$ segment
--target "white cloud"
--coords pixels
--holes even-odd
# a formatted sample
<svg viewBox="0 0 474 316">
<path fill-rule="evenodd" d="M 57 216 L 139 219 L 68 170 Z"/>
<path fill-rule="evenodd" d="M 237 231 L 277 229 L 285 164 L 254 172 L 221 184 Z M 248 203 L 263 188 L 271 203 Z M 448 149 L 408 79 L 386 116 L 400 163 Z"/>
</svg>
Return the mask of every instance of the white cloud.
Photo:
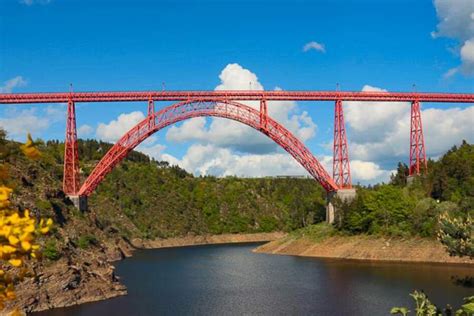
<svg viewBox="0 0 474 316">
<path fill-rule="evenodd" d="M 474 37 L 469 40 L 466 40 L 460 51 L 461 60 L 462 62 L 461 71 L 467 75 L 474 74 Z"/>
<path fill-rule="evenodd" d="M 346 123 L 352 128 L 350 136 L 352 141 L 358 142 L 361 141 L 369 142 L 380 141 L 384 139 L 397 128 L 397 124 L 386 124 L 390 122 L 400 121 L 399 120 L 406 115 L 410 108 L 410 104 L 406 102 L 393 102 L 389 103 L 379 102 L 369 102 L 347 101 L 344 104 L 344 112 Z M 365 85 L 362 89 L 362 91 L 382 91 L 386 92 L 387 90 L 382 89 L 368 85 Z"/>
<path fill-rule="evenodd" d="M 212 175 L 221 177 L 226 176 L 233 175 L 249 177 L 256 177 L 282 175 L 307 175 L 305 169 L 298 164 L 289 154 L 283 153 L 276 153 L 260 155 L 254 154 L 250 154 L 240 155 L 233 152 L 230 149 L 217 147 L 211 144 L 204 145 L 200 144 L 194 144 L 188 148 L 187 152 L 181 160 L 169 155 L 163 155 L 162 158 L 172 164 L 177 164 L 188 171 L 198 175 Z"/>
<path fill-rule="evenodd" d="M 384 170 L 381 166 L 374 162 L 355 159 L 350 159 L 350 164 L 352 181 L 355 185 L 355 183 L 359 183 L 364 185 L 384 182 L 387 183 L 390 179 L 390 175 L 395 171 Z M 322 156 L 317 158 L 323 166 L 329 173 L 332 177 L 332 169 L 333 157 L 328 155 Z M 348 149 L 351 151 L 351 148 Z"/>
<path fill-rule="evenodd" d="M 27 109 L 21 109 L 12 107 L 7 109 L 4 113 L 4 117 L 0 117 L 0 127 L 7 131 L 8 135 L 14 139 L 18 140 L 23 139 L 28 132 L 32 134 L 34 137 L 38 137 L 40 133 L 49 128 L 51 124 L 61 120 L 65 117 L 53 116 L 48 116 L 48 108 L 43 108 L 39 109 L 35 107 Z"/>
<path fill-rule="evenodd" d="M 96 130 L 96 136 L 101 140 L 114 143 L 128 131 L 145 118 L 145 115 L 140 111 L 135 111 L 133 112 L 120 114 L 116 119 L 111 121 L 107 124 L 100 122 Z M 141 144 L 134 149 L 143 153 L 156 160 L 160 161 L 162 160 L 169 161 L 168 155 L 163 153 L 167 146 L 157 143 L 158 139 L 157 135 L 152 135 L 144 140 Z M 78 133 L 90 131 L 90 126 L 84 125 L 78 129 Z"/>
<path fill-rule="evenodd" d="M 141 152 L 159 161 L 163 160 L 167 160 L 162 157 L 163 156 L 163 152 L 166 148 L 166 146 L 161 144 L 150 144 L 148 145 L 144 143 L 141 143 L 136 149 L 136 150 Z"/>
<path fill-rule="evenodd" d="M 81 138 L 82 138 L 91 134 L 94 130 L 90 125 L 85 124 L 81 126 L 77 129 L 78 137 Z"/>
<path fill-rule="evenodd" d="M 107 124 L 103 123 L 99 123 L 96 132 L 96 136 L 103 141 L 114 142 L 124 135 L 125 133 L 139 122 L 145 118 L 144 114 L 140 111 L 135 111 L 128 113 L 120 114 L 116 120 L 112 120 Z"/>
<path fill-rule="evenodd" d="M 451 77 L 455 75 L 459 72 L 459 68 L 455 67 L 456 68 L 452 68 L 447 71 L 443 74 L 443 78 L 445 78 L 446 79 Z"/>
<path fill-rule="evenodd" d="M 172 126 L 167 132 L 166 137 L 168 141 L 184 142 L 189 141 L 197 141 L 204 144 L 212 144 L 224 148 L 231 148 L 240 152 L 257 153 L 264 153 L 275 152 L 278 146 L 264 135 L 241 123 L 219 118 L 212 118 L 210 124 L 207 124 L 208 120 L 204 118 L 194 118 L 185 122 L 178 126 Z M 275 101 L 267 103 L 269 115 L 291 131 L 304 142 L 315 135 L 317 126 L 308 115 L 306 112 L 300 113 L 295 102 L 287 101 Z M 263 90 L 263 87 L 255 74 L 235 63 L 229 64 L 224 68 L 219 76 L 221 82 L 216 88 L 216 90 L 229 90 L 242 89 Z M 253 101 L 243 102 L 252 108 L 259 109 L 259 102 Z"/>
<path fill-rule="evenodd" d="M 3 86 L 0 87 L 0 93 L 10 93 L 16 88 L 26 86 L 27 83 L 26 80 L 24 80 L 22 76 L 17 76 L 4 82 Z"/>
<path fill-rule="evenodd" d="M 396 171 L 390 170 L 384 170 L 377 164 L 373 162 L 367 161 L 355 160 L 351 160 L 350 164 L 351 166 L 351 175 L 354 183 L 359 182 L 363 184 L 371 183 L 388 182 L 391 174 Z"/>
<path fill-rule="evenodd" d="M 45 5 L 51 3 L 51 0 L 19 0 L 19 3 L 29 6 L 30 6 L 34 4 L 38 4 Z"/>
<path fill-rule="evenodd" d="M 433 38 L 444 37 L 452 38 L 456 40 L 460 43 L 459 54 L 461 58 L 461 66 L 448 70 L 443 77 L 449 77 L 459 72 L 460 72 L 466 75 L 474 75 L 474 1 L 470 0 L 435 0 L 434 3 L 437 13 L 439 21 L 437 28 L 437 32 L 432 32 Z"/>
<path fill-rule="evenodd" d="M 441 37 L 449 37 L 458 39 L 464 41 L 474 36 L 474 4 L 472 0 L 435 0 L 434 3 L 439 21 L 437 28 L 437 32 L 433 32 L 432 35 L 434 38 Z"/>
<path fill-rule="evenodd" d="M 324 53 L 326 52 L 325 46 L 322 44 L 315 41 L 311 41 L 311 42 L 306 43 L 303 48 L 304 53 L 305 52 L 309 52 L 307 51 L 313 50 L 318 51 Z"/>
<path fill-rule="evenodd" d="M 379 165 L 393 167 L 399 161 L 407 162 L 409 151 L 410 113 L 410 103 L 362 102 L 344 102 L 345 117 L 348 128 L 349 151 L 351 160 L 371 161 Z M 466 108 L 430 109 L 422 110 L 422 119 L 426 148 L 426 152 L 429 157 L 437 157 L 452 146 L 459 143 L 464 139 L 470 142 L 474 142 L 474 105 Z M 375 87 L 365 86 L 362 91 L 372 91 L 383 90 Z"/>
<path fill-rule="evenodd" d="M 172 165 L 178 165 L 188 171 L 196 175 L 211 175 L 222 177 L 233 175 L 247 177 L 279 176 L 283 175 L 290 176 L 310 176 L 308 172 L 300 165 L 288 153 L 275 153 L 259 155 L 257 154 L 237 154 L 226 148 L 222 148 L 209 144 L 206 145 L 198 144 L 191 145 L 182 159 L 178 159 L 170 155 L 161 153 L 161 147 L 158 155 L 151 155 L 160 160 L 168 161 Z M 352 176 L 354 183 L 359 182 L 363 184 L 382 182 L 387 182 L 390 178 L 392 171 L 384 170 L 378 165 L 372 162 L 367 162 L 354 159 L 351 163 Z M 326 170 L 331 170 L 332 166 L 332 156 L 319 156 L 319 160 Z"/>
</svg>

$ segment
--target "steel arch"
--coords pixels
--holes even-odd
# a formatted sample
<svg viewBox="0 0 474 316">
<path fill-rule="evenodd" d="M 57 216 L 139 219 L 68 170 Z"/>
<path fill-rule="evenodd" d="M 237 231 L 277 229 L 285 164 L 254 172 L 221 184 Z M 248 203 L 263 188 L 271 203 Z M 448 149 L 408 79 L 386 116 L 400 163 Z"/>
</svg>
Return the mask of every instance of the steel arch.
<svg viewBox="0 0 474 316">
<path fill-rule="evenodd" d="M 271 118 L 266 116 L 265 124 L 261 124 L 262 117 L 260 112 L 246 105 L 231 100 L 198 100 L 194 99 L 177 103 L 154 113 L 150 113 L 147 117 L 131 129 L 105 154 L 85 181 L 78 193 L 86 196 L 90 195 L 105 177 L 115 166 L 125 158 L 127 154 L 148 137 L 167 126 L 194 117 L 208 116 L 226 118 L 243 123 L 265 134 L 282 147 L 298 161 L 323 187 L 327 191 L 336 191 L 338 187 L 324 168 L 304 144 L 283 126 Z"/>
</svg>

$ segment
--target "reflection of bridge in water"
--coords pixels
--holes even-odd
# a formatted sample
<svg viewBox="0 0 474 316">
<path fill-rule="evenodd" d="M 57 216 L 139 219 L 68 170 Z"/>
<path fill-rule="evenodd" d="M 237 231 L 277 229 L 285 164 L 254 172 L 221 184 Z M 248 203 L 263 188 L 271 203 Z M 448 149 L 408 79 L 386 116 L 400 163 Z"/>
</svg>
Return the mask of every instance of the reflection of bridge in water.
<svg viewBox="0 0 474 316">
<path fill-rule="evenodd" d="M 418 175 L 426 169 L 426 157 L 420 106 L 420 102 L 474 103 L 474 94 L 426 93 L 353 92 L 333 91 L 277 91 L 233 90 L 231 91 L 164 91 L 51 93 L 0 94 L 0 103 L 7 104 L 36 103 L 67 103 L 67 117 L 64 162 L 63 190 L 75 203 L 80 208 L 86 208 L 86 199 L 113 168 L 125 158 L 127 154 L 147 138 L 158 131 L 170 125 L 193 117 L 208 116 L 226 118 L 243 123 L 265 134 L 292 155 L 330 195 L 337 194 L 343 199 L 353 197 L 355 192 L 352 188 L 348 146 L 342 106 L 342 101 L 356 101 L 411 102 L 411 114 L 409 175 Z M 80 179 L 75 110 L 75 102 L 125 102 L 145 101 L 148 105 L 148 116 L 132 128 L 107 152 L 81 186 Z M 268 115 L 268 103 L 275 100 L 310 101 L 335 101 L 333 159 L 333 169 L 332 178 L 307 147 L 288 130 Z M 155 101 L 174 101 L 179 102 L 155 112 Z M 242 101 L 260 101 L 259 111 L 242 103 Z"/>
</svg>

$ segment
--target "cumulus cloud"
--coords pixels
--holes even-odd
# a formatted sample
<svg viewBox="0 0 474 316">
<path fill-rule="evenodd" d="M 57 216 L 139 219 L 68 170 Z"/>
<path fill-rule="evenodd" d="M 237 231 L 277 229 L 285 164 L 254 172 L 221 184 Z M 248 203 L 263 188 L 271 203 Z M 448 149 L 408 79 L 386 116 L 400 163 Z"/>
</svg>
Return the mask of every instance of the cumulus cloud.
<svg viewBox="0 0 474 316">
<path fill-rule="evenodd" d="M 120 114 L 116 119 L 112 120 L 108 123 L 99 123 L 99 124 L 96 130 L 96 136 L 101 140 L 114 143 L 128 131 L 138 123 L 144 119 L 145 115 L 140 111 L 135 111 L 133 112 Z M 164 153 L 166 146 L 157 142 L 159 138 L 155 135 L 152 135 L 143 141 L 135 150 L 141 152 L 158 161 L 168 161 L 172 160 L 172 157 Z M 78 130 L 79 135 L 86 135 L 93 131 L 89 125 L 83 125 Z M 176 160 L 174 164 L 178 164 Z"/>
<path fill-rule="evenodd" d="M 359 182 L 363 184 L 372 183 L 388 182 L 391 174 L 395 172 L 394 170 L 386 170 L 382 169 L 379 165 L 375 163 L 370 161 L 353 160 L 350 162 L 351 170 L 351 175 L 355 183 Z"/>
<path fill-rule="evenodd" d="M 309 173 L 300 165 L 288 153 L 250 154 L 238 154 L 227 148 L 222 148 L 209 144 L 204 145 L 200 144 L 194 144 L 188 148 L 185 155 L 180 159 L 168 154 L 159 153 L 155 158 L 161 160 L 167 161 L 172 165 L 178 165 L 197 176 L 202 175 L 211 175 L 219 177 L 231 176 L 233 175 L 245 177 L 282 176 L 306 176 L 310 177 Z M 353 181 L 364 184 L 380 182 L 387 182 L 390 178 L 392 171 L 384 170 L 378 165 L 372 162 L 367 162 L 354 159 L 351 163 Z M 332 157 L 326 155 L 317 158 L 328 172 L 332 167 Z"/>
<path fill-rule="evenodd" d="M 125 133 L 139 122 L 145 118 L 145 115 L 140 111 L 135 111 L 128 113 L 120 114 L 116 120 L 111 120 L 108 124 L 102 123 L 99 124 L 96 130 L 96 137 L 104 141 L 114 142 L 124 135 Z"/>
<path fill-rule="evenodd" d="M 474 75 L 474 37 L 470 39 L 465 41 L 460 51 L 461 60 L 462 62 L 461 71 L 466 74 L 470 75 Z"/>
<path fill-rule="evenodd" d="M 64 106 L 58 105 L 52 105 L 45 107 L 34 107 L 26 109 L 22 109 L 18 107 L 10 107 L 6 109 L 3 115 L 0 119 L 0 127 L 7 131 L 8 135 L 14 139 L 23 139 L 26 133 L 30 132 L 36 137 L 40 136 L 41 133 L 49 128 L 53 124 L 64 120 L 65 114 Z"/>
<path fill-rule="evenodd" d="M 313 50 L 318 51 L 324 53 L 326 52 L 325 46 L 322 44 L 315 41 L 313 41 L 306 43 L 303 47 L 303 51 L 306 52 Z"/>
<path fill-rule="evenodd" d="M 185 122 L 178 126 L 172 126 L 168 131 L 166 135 L 167 140 L 176 142 L 197 141 L 204 144 L 212 144 L 219 147 L 226 148 L 231 148 L 240 152 L 255 153 L 266 153 L 275 152 L 278 148 L 276 144 L 265 136 L 251 128 L 240 123 L 218 118 L 212 118 L 210 124 L 207 124 L 208 120 L 204 118 L 194 118 Z M 267 102 L 270 116 L 282 124 L 291 131 L 304 142 L 315 135 L 317 127 L 306 112 L 300 112 L 295 102 L 281 101 Z M 224 68 L 219 76 L 221 82 L 214 90 L 231 90 L 242 89 L 263 90 L 263 86 L 259 81 L 257 76 L 249 70 L 244 68 L 238 64 L 229 64 Z M 245 104 L 259 110 L 259 102 L 251 101 L 245 102 Z"/>
<path fill-rule="evenodd" d="M 136 149 L 136 150 L 141 152 L 155 159 L 156 160 L 160 161 L 164 160 L 166 161 L 168 160 L 163 158 L 163 152 L 166 148 L 166 146 L 161 144 L 155 144 L 156 139 L 153 139 L 153 143 L 149 144 L 143 143 L 139 145 Z"/>
<path fill-rule="evenodd" d="M 444 37 L 452 38 L 458 41 L 460 46 L 458 49 L 461 60 L 461 64 L 459 67 L 453 68 L 447 71 L 444 76 L 449 77 L 459 72 L 460 72 L 466 75 L 474 75 L 474 2 L 471 0 L 435 0 L 434 3 L 439 21 L 436 32 L 432 32 L 433 38 Z"/>
<path fill-rule="evenodd" d="M 177 164 L 189 171 L 197 175 L 212 175 L 221 177 L 233 175 L 249 177 L 273 176 L 278 175 L 307 175 L 305 169 L 298 164 L 291 156 L 285 153 L 276 153 L 259 155 L 257 154 L 237 154 L 227 148 L 222 148 L 209 144 L 204 145 L 200 144 L 194 144 L 188 148 L 188 150 L 181 160 L 169 155 L 163 155 L 162 158 L 172 164 Z"/>
<path fill-rule="evenodd" d="M 89 125 L 85 124 L 81 126 L 77 129 L 78 137 L 81 138 L 82 138 L 91 134 L 95 130 Z"/>
<path fill-rule="evenodd" d="M 382 166 L 392 168 L 399 161 L 407 161 L 409 152 L 410 114 L 410 103 L 364 102 L 344 102 L 344 111 L 348 132 L 350 158 L 355 160 L 370 161 Z M 464 139 L 470 142 L 474 142 L 474 127 L 472 123 L 474 119 L 474 106 L 463 108 L 437 109 L 433 108 L 422 110 L 422 118 L 427 156 L 432 157 L 437 157 L 452 146 Z M 376 87 L 364 86 L 363 91 L 386 91 Z"/>
<path fill-rule="evenodd" d="M 365 161 L 357 159 L 353 159 L 350 156 L 350 163 L 352 182 L 355 183 L 359 183 L 364 185 L 384 182 L 387 183 L 390 179 L 390 175 L 396 171 L 391 170 L 387 170 L 383 169 L 380 165 L 374 162 L 370 161 Z M 320 162 L 323 166 L 330 174 L 332 177 L 332 169 L 333 157 L 328 155 L 326 155 L 317 157 Z M 352 147 L 348 149 L 351 151 Z"/>
<path fill-rule="evenodd" d="M 27 83 L 26 80 L 24 80 L 22 76 L 17 76 L 15 77 L 10 79 L 4 82 L 4 83 L 0 88 L 0 93 L 10 93 L 16 88 L 26 86 Z"/>
</svg>

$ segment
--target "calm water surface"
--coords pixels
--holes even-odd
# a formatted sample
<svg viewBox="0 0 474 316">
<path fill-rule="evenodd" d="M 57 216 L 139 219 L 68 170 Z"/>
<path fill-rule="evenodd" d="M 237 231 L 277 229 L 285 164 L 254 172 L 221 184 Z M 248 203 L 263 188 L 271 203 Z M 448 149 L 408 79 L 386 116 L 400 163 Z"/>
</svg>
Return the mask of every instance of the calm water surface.
<svg viewBox="0 0 474 316">
<path fill-rule="evenodd" d="M 435 303 L 443 305 L 449 302 L 458 306 L 464 297 L 473 294 L 474 290 L 457 286 L 452 283 L 450 276 L 473 274 L 472 268 L 455 266 L 422 264 L 369 263 L 338 260 L 329 260 L 251 253 L 257 244 L 220 245 L 136 251 L 132 258 L 118 262 L 116 272 L 128 288 L 129 295 L 104 301 L 34 314 L 47 316 L 102 315 L 258 315 L 389 315 L 390 307 L 411 304 L 408 293 L 414 289 L 423 289 Z"/>
</svg>

